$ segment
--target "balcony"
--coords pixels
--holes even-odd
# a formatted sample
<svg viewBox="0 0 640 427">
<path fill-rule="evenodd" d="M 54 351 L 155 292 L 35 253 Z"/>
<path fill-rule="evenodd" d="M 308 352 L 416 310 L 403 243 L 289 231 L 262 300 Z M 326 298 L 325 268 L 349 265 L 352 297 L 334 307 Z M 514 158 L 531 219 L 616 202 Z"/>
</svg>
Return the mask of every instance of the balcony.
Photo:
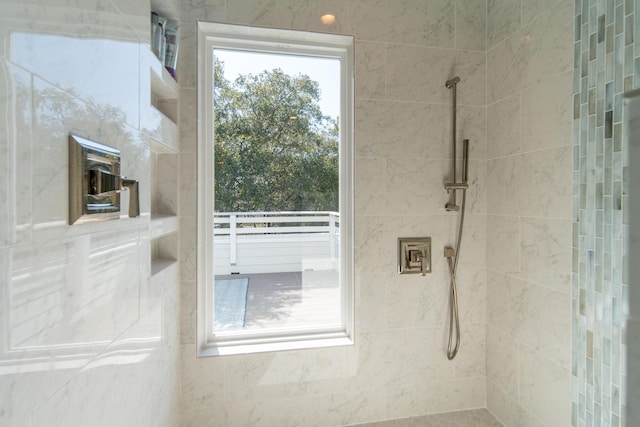
<svg viewBox="0 0 640 427">
<path fill-rule="evenodd" d="M 216 298 L 246 298 L 245 312 L 241 314 L 242 304 L 230 302 L 224 310 L 232 310 L 231 317 L 236 317 L 236 322 L 231 321 L 224 326 L 220 325 L 216 328 L 230 331 L 245 330 L 258 330 L 297 327 L 313 327 L 337 324 L 340 320 L 339 255 L 340 237 L 339 213 L 335 212 L 250 212 L 246 213 L 215 213 L 214 218 L 214 259 L 215 279 L 217 283 L 235 281 L 246 288 L 240 296 L 216 291 Z M 216 306 L 227 303 L 218 300 Z M 238 319 L 243 316 L 242 323 Z"/>
</svg>

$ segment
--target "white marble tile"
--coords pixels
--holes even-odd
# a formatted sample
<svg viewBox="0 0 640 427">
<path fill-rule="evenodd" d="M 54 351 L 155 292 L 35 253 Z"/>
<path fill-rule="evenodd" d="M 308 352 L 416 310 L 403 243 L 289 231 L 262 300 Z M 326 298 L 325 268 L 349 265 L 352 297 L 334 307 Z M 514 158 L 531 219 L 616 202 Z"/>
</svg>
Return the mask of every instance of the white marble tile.
<svg viewBox="0 0 640 427">
<path fill-rule="evenodd" d="M 151 311 L 162 311 L 162 307 L 164 294 L 169 284 L 168 282 L 178 276 L 179 272 L 177 263 L 167 268 L 170 269 L 162 274 L 151 275 L 151 259 L 152 247 L 156 242 L 148 238 L 149 232 L 142 232 L 140 236 L 139 254 L 140 264 L 139 262 L 141 282 L 140 287 L 140 313 L 145 313 Z"/>
<path fill-rule="evenodd" d="M 572 261 L 571 242 L 572 225 L 570 220 L 564 220 L 529 218 L 521 218 L 520 248 L 521 258 L 521 268 L 520 275 L 525 280 L 545 286 L 567 294 L 571 294 L 571 265 Z"/>
<path fill-rule="evenodd" d="M 567 72 L 549 79 L 522 92 L 521 127 L 521 144 L 523 152 L 538 150 L 563 145 L 570 145 L 572 128 L 571 123 L 573 115 L 573 99 L 572 95 L 573 73 Z"/>
<path fill-rule="evenodd" d="M 193 88 L 181 88 L 179 96 L 179 118 L 178 118 L 180 138 L 179 142 L 180 152 L 183 153 L 196 153 L 197 151 L 197 103 L 197 91 Z"/>
<path fill-rule="evenodd" d="M 541 354 L 565 366 L 569 365 L 570 353 L 565 344 L 570 341 L 571 323 L 569 314 L 571 307 L 570 296 L 511 277 L 490 271 L 488 278 L 488 288 L 487 295 L 489 318 L 490 324 L 514 337 Z"/>
<path fill-rule="evenodd" d="M 125 0 L 112 0 L 112 2 L 119 14 L 123 16 L 129 27 L 137 36 L 137 38 L 142 44 L 149 45 L 150 35 L 150 25 L 149 21 L 150 7 L 146 2 L 133 2 Z M 175 16 L 173 13 L 171 16 Z"/>
<path fill-rule="evenodd" d="M 355 215 L 380 215 L 386 213 L 388 202 L 386 191 L 386 159 L 382 158 L 357 158 L 355 162 L 355 188 L 354 192 L 355 206 Z"/>
<path fill-rule="evenodd" d="M 484 105 L 486 100 L 486 90 L 485 81 L 487 73 L 486 66 L 486 56 L 483 52 L 461 51 L 446 49 L 425 48 L 416 46 L 388 45 L 387 52 L 386 83 L 388 99 L 422 102 L 451 104 L 451 92 L 443 84 L 450 78 L 457 75 L 462 79 L 457 88 L 458 104 L 463 105 Z"/>
<path fill-rule="evenodd" d="M 520 296 L 524 291 L 524 282 L 518 279 L 491 270 L 487 271 L 487 322 L 492 326 L 512 335 L 514 334 L 520 322 L 519 318 L 519 314 L 522 310 L 523 302 Z"/>
<path fill-rule="evenodd" d="M 468 50 L 480 50 L 484 51 L 486 49 L 487 13 L 487 0 L 456 0 L 456 22 L 455 26 L 456 32 L 456 48 Z"/>
<path fill-rule="evenodd" d="M 431 0 L 427 2 L 417 2 L 410 0 L 353 0 L 349 5 L 349 31 L 355 34 L 361 40 L 390 42 L 406 44 L 445 47 L 453 47 L 454 43 L 455 9 L 454 3 L 449 0 Z"/>
<path fill-rule="evenodd" d="M 2 364 L 5 374 L 0 384 L 0 424 L 12 425 L 33 418 L 33 425 L 174 425 L 178 368 L 175 364 L 176 321 L 177 307 L 164 307 L 165 283 L 154 289 L 149 282 L 148 215 L 150 211 L 150 153 L 146 142 L 138 135 L 141 83 L 140 66 L 141 32 L 137 25 L 148 27 L 148 4 L 99 1 L 5 2 L 0 20 L 4 42 L 0 50 L 26 71 L 13 72 L 11 85 L 21 90 L 10 92 L 3 76 L 0 81 L 3 117 L 10 119 L 12 136 L 10 157 L 5 140 L 0 139 L 0 157 L 12 159 L 11 173 L 18 181 L 0 185 L 14 193 L 16 210 L 9 219 L 0 214 L 3 231 L 6 224 L 25 229 L 34 225 L 32 234 L 14 232 L 13 246 L 4 249 L 6 232 L 2 234 L 1 278 L 2 312 Z M 122 152 L 122 173 L 140 180 L 140 205 L 143 217 L 74 227 L 68 227 L 67 139 L 70 132 L 116 147 Z M 33 105 L 23 104 L 26 96 Z M 4 101 L 11 92 L 11 103 Z"/>
<path fill-rule="evenodd" d="M 522 27 L 521 26 L 520 16 L 521 18 L 520 1 L 514 0 L 487 0 L 487 47 L 491 48 Z"/>
<path fill-rule="evenodd" d="M 520 273 L 520 221 L 518 217 L 502 215 L 488 215 L 487 220 L 487 268 L 493 270 L 506 274 L 517 275 Z"/>
<path fill-rule="evenodd" d="M 453 365 L 446 359 L 446 339 L 443 327 L 424 329 L 400 329 L 381 331 L 359 334 L 356 338 L 356 346 L 349 351 L 349 373 L 353 377 L 351 389 L 399 386 L 449 378 L 453 376 Z"/>
<path fill-rule="evenodd" d="M 448 162 L 437 159 L 411 158 L 402 159 L 388 158 L 357 158 L 356 163 L 356 172 L 355 209 L 356 215 L 403 214 L 438 214 L 443 212 L 443 207 L 447 200 L 446 193 L 443 186 L 448 167 Z"/>
<path fill-rule="evenodd" d="M 9 192 L 9 184 L 11 176 L 10 171 L 13 164 L 10 160 L 9 151 L 9 140 L 14 139 L 9 135 L 16 134 L 8 126 L 3 124 L 3 131 L 0 132 L 0 198 L 6 201 L 10 201 Z M 14 84 L 12 84 L 10 74 L 7 68 L 7 64 L 1 57 L 0 59 L 0 93 L 0 114 L 4 117 L 11 117 L 15 115 L 13 103 L 11 100 Z M 0 247 L 5 247 L 9 241 L 9 220 L 11 209 L 10 210 L 11 203 L 4 203 L 0 209 Z M 30 86 L 23 89 L 30 92 Z"/>
<path fill-rule="evenodd" d="M 34 425 L 73 425 L 79 423 L 83 425 L 125 425 L 131 423 L 137 425 L 162 425 L 167 422 L 164 417 L 171 418 L 170 412 L 175 410 L 177 402 L 176 386 L 177 360 L 170 352 L 171 347 L 162 344 L 167 337 L 164 333 L 162 304 L 144 312 L 112 342 L 97 355 L 81 351 L 81 346 L 70 346 L 66 355 L 59 355 L 62 372 L 73 373 L 73 378 L 34 412 Z M 55 365 L 50 363 L 48 373 L 53 374 Z M 96 327 L 96 338 L 100 339 L 99 331 Z M 58 345 L 57 351 L 64 350 Z"/>
<path fill-rule="evenodd" d="M 405 216 L 364 216 L 356 217 L 355 224 L 355 247 L 356 271 L 397 273 L 397 238 L 402 237 L 431 237 L 433 253 L 432 258 L 432 269 L 445 271 L 447 266 L 441 251 L 445 244 L 450 241 L 453 231 L 452 227 L 451 216 L 445 215 L 409 215 Z"/>
<path fill-rule="evenodd" d="M 523 216 L 532 216 L 549 217 L 571 219 L 572 146 L 564 146 L 525 154 L 519 157 L 515 181 L 518 189 L 526 188 L 526 191 L 518 191 L 516 195 L 517 201 L 518 213 Z"/>
<path fill-rule="evenodd" d="M 196 216 L 197 190 L 197 162 L 195 153 L 180 153 L 178 156 L 180 177 L 178 186 L 179 190 L 178 199 L 179 197 L 179 210 L 178 212 L 180 216 Z"/>
<path fill-rule="evenodd" d="M 387 418 L 394 419 L 424 415 L 435 412 L 436 401 L 441 390 L 441 386 L 440 382 L 435 381 L 414 383 L 398 385 L 387 389 L 387 395 L 386 410 Z"/>
<path fill-rule="evenodd" d="M 35 117 L 34 118 L 33 135 L 34 144 L 31 165 L 33 220 L 34 227 L 43 228 L 58 228 L 65 227 L 68 223 L 68 192 L 67 188 L 68 174 L 68 157 L 67 153 L 68 139 L 68 131 L 72 129 L 77 132 L 91 126 L 88 121 L 92 116 L 84 113 L 84 120 L 76 121 L 74 118 L 88 110 L 87 106 L 63 92 L 37 78 L 33 81 Z"/>
<path fill-rule="evenodd" d="M 451 70 L 452 75 L 456 75 L 460 77 L 461 81 L 458 85 L 457 95 L 459 105 L 464 106 L 482 106 L 486 105 L 486 81 L 487 77 L 486 56 L 485 52 L 463 51 L 456 51 L 455 61 Z"/>
<path fill-rule="evenodd" d="M 45 38 L 53 39 L 54 35 L 80 39 L 90 36 L 94 37 L 94 42 L 100 40 L 126 40 L 130 42 L 138 42 L 137 34 L 129 28 L 128 24 L 110 1 L 98 0 L 88 0 L 80 3 L 64 1 L 60 2 L 51 2 L 39 0 L 30 0 L 22 2 L 8 0 L 3 3 L 3 15 L 0 20 L 1 33 L 4 38 L 0 48 L 0 54 L 9 59 L 16 52 L 13 38 L 16 32 L 28 37 L 33 34 L 40 34 Z M 28 56 L 30 52 L 23 52 L 24 56 Z"/>
<path fill-rule="evenodd" d="M 445 180 L 447 167 L 446 162 L 439 160 L 413 158 L 411 159 L 387 159 L 386 166 L 387 189 L 385 197 L 387 201 L 386 214 L 436 214 L 441 213 L 443 204 L 446 200 L 446 193 L 441 185 Z"/>
<path fill-rule="evenodd" d="M 127 35 L 136 40 L 138 39 L 123 21 L 119 25 L 115 22 L 108 22 L 113 26 L 119 26 L 117 39 L 105 39 L 97 37 L 93 28 L 99 28 L 99 21 L 92 22 L 90 27 L 78 28 L 78 35 L 72 30 L 70 35 L 66 30 L 74 27 L 66 24 L 57 31 L 49 33 L 26 32 L 13 34 L 11 40 L 12 49 L 10 57 L 11 61 L 30 71 L 47 81 L 71 94 L 92 101 L 92 107 L 102 112 L 106 117 L 118 115 L 133 127 L 137 127 L 139 122 L 139 105 L 138 101 L 139 85 L 137 67 L 139 56 L 139 42 L 127 41 Z M 83 13 L 82 8 L 91 6 L 83 5 L 81 9 L 61 8 L 70 14 Z M 52 55 L 61 44 L 65 45 L 65 55 Z M 108 9 L 113 7 L 105 3 L 105 14 L 110 14 Z M 86 17 L 76 17 L 68 16 L 65 18 L 90 18 Z M 99 81 L 99 85 L 94 84 Z"/>
<path fill-rule="evenodd" d="M 355 265 L 356 273 L 364 272 L 369 273 L 373 272 L 384 271 L 388 274 L 392 274 L 396 273 L 396 258 L 393 257 L 397 250 L 397 236 L 395 239 L 386 232 L 385 224 L 389 222 L 389 218 L 382 216 L 356 216 L 354 227 L 354 245 Z"/>
<path fill-rule="evenodd" d="M 163 306 L 164 314 L 163 319 L 165 339 L 163 343 L 169 352 L 174 359 L 177 366 L 180 362 L 179 348 L 180 344 L 180 296 L 179 264 L 176 264 L 177 271 L 169 274 L 164 287 Z M 180 382 L 180 372 L 176 372 L 176 381 Z"/>
<path fill-rule="evenodd" d="M 451 157 L 450 139 L 451 113 L 448 106 L 410 102 L 378 101 L 356 101 L 356 155 L 367 157 L 384 157 L 401 159 L 422 158 L 430 158 L 447 159 Z"/>
<path fill-rule="evenodd" d="M 89 361 L 81 353 L 73 357 L 56 356 L 47 351 L 39 352 L 24 350 L 2 354 L 3 375 L 0 384 L 1 412 L 0 421 L 3 425 L 12 426 L 17 425 L 31 414 L 36 407 L 42 404 L 57 390 L 61 387 L 83 366 Z"/>
<path fill-rule="evenodd" d="M 349 383 L 347 357 L 348 347 L 333 347 L 329 348 L 298 351 L 276 352 L 238 356 L 229 358 L 225 360 L 224 396 L 227 401 L 253 401 L 292 398 L 303 396 L 316 396 L 324 394 L 339 393 L 345 390 L 345 386 Z"/>
<path fill-rule="evenodd" d="M 380 99 L 384 98 L 386 93 L 385 80 L 386 52 L 386 46 L 384 43 L 370 42 L 365 42 L 357 40 L 355 46 L 355 70 L 357 78 L 355 80 L 355 95 L 356 99 Z"/>
<path fill-rule="evenodd" d="M 197 52 L 196 29 L 195 23 L 188 21 L 182 23 L 180 34 L 180 43 L 178 61 L 178 67 L 176 75 L 178 84 L 182 88 L 196 89 L 197 63 L 196 58 Z"/>
<path fill-rule="evenodd" d="M 214 427 L 226 427 L 230 425 L 224 402 L 219 400 L 208 401 L 207 405 L 196 407 L 181 407 L 180 420 L 180 427 L 198 427 L 205 426 Z"/>
<path fill-rule="evenodd" d="M 248 24 L 254 26 L 321 32 L 337 33 L 342 34 L 349 33 L 348 28 L 349 15 L 346 2 L 335 0 L 325 0 L 321 2 L 309 0 L 241 0 L 239 1 L 227 2 L 227 21 L 233 23 Z M 333 14 L 336 18 L 335 23 L 328 25 L 324 25 L 320 18 L 326 14 Z"/>
<path fill-rule="evenodd" d="M 376 272 L 358 271 L 355 276 L 355 321 L 356 329 L 360 332 L 365 332 L 384 329 L 386 321 L 385 316 L 385 282 L 395 279 L 395 273 L 386 273 Z"/>
<path fill-rule="evenodd" d="M 435 412 L 449 412 L 464 409 L 479 408 L 484 406 L 485 398 L 485 379 L 482 375 L 478 377 L 459 378 L 442 381 L 440 392 L 435 403 Z"/>
<path fill-rule="evenodd" d="M 169 153 L 160 153 L 156 155 L 156 173 L 153 182 L 156 186 L 154 193 L 153 201 L 155 204 L 153 211 L 154 213 L 166 215 L 176 215 L 178 212 L 178 198 L 183 195 L 178 191 L 178 185 L 176 173 L 170 173 L 178 170 L 178 155 Z"/>
<path fill-rule="evenodd" d="M 487 161 L 475 161 L 471 159 L 468 166 L 469 170 L 468 180 L 469 188 L 466 197 L 466 213 L 473 215 L 484 215 L 487 211 Z"/>
<path fill-rule="evenodd" d="M 487 107 L 487 158 L 492 159 L 520 153 L 521 144 L 520 127 L 520 94 L 516 94 Z"/>
<path fill-rule="evenodd" d="M 217 357 L 209 357 L 198 359 L 196 356 L 196 349 L 195 345 L 183 345 L 181 349 L 181 408 L 188 408 L 204 406 L 224 399 L 225 385 L 225 358 Z"/>
<path fill-rule="evenodd" d="M 139 279 L 137 271 L 139 260 L 137 245 L 138 237 L 134 230 L 124 232 L 109 232 L 46 244 L 17 246 L 11 250 L 11 280 L 8 290 L 13 297 L 10 309 L 11 329 L 11 347 L 20 348 L 27 346 L 84 343 L 91 348 L 103 347 L 129 325 L 137 316 Z M 51 291 L 29 295 L 28 289 L 37 289 L 43 286 Z"/>
<path fill-rule="evenodd" d="M 518 342 L 513 337 L 491 325 L 487 325 L 486 340 L 486 373 L 488 380 L 500 389 L 500 393 L 504 393 L 517 402 L 518 396 Z"/>
<path fill-rule="evenodd" d="M 293 397 L 285 400 L 279 399 L 268 401 L 241 401 L 227 402 L 226 409 L 228 416 L 228 426 L 265 425 L 279 425 L 321 427 L 328 425 L 345 425 L 373 419 L 378 419 L 383 416 L 384 403 L 384 393 L 373 391 L 363 390 L 360 391 L 310 397 L 306 396 Z"/>
<path fill-rule="evenodd" d="M 173 359 L 162 353 L 162 336 L 157 335 L 162 329 L 162 324 L 153 319 L 154 314 L 150 313 L 152 320 L 144 316 L 94 359 L 77 375 L 34 412 L 34 424 L 56 426 L 79 425 L 125 425 L 130 424 L 142 426 L 163 425 L 167 420 L 175 417 L 168 411 L 176 406 L 169 403 L 177 397 L 168 386 L 171 375 L 163 375 L 168 370 L 174 370 Z M 109 384 L 109 387 L 99 388 L 96 384 Z M 156 407 L 161 403 L 165 403 L 164 407 Z M 162 394 L 170 399 L 162 399 Z"/>
<path fill-rule="evenodd" d="M 445 323 L 448 312 L 449 285 L 450 281 L 448 272 L 439 270 L 425 276 L 417 275 L 397 275 L 393 280 L 389 280 L 386 285 L 386 326 L 391 329 L 408 328 L 418 328 L 433 327 Z M 439 256 L 438 252 L 432 255 Z"/>
<path fill-rule="evenodd" d="M 463 236 L 461 242 L 461 248 L 456 248 L 459 253 L 459 259 L 458 264 L 459 268 L 478 269 L 486 268 L 487 236 L 487 219 L 486 215 L 466 215 L 463 230 Z M 456 235 L 452 234 L 450 244 L 455 247 L 456 241 Z M 458 218 L 453 218 L 457 231 Z M 441 253 L 436 255 L 442 255 L 442 251 Z"/>
<path fill-rule="evenodd" d="M 573 8 L 571 4 L 563 2 L 545 12 L 539 19 L 545 20 L 546 25 L 527 25 L 509 37 L 503 42 L 488 51 L 487 56 L 488 71 L 487 76 L 488 101 L 492 103 L 503 98 L 558 74 L 563 73 L 572 69 L 572 62 Z"/>
<path fill-rule="evenodd" d="M 453 361 L 455 374 L 455 378 L 460 378 L 485 377 L 487 361 L 486 355 L 487 349 L 486 344 L 486 326 L 484 322 L 481 323 L 461 323 L 461 341 L 458 353 Z"/>
<path fill-rule="evenodd" d="M 194 344 L 196 341 L 196 283 L 193 281 L 182 281 L 180 287 L 180 344 Z"/>
<path fill-rule="evenodd" d="M 521 349 L 520 356 L 520 383 L 519 388 L 521 405 L 529 411 L 546 425 L 561 426 L 570 425 L 571 414 L 570 393 L 570 382 L 571 374 L 568 368 L 564 368 L 545 358 L 533 352 Z"/>
<path fill-rule="evenodd" d="M 520 314 L 520 322 L 514 334 L 526 345 L 534 349 L 542 355 L 566 367 L 570 366 L 571 354 L 567 344 L 571 338 L 571 320 L 568 314 L 571 309 L 571 300 L 568 295 L 531 285 L 527 283 L 525 289 L 523 301 L 524 305 L 523 310 Z"/>
<path fill-rule="evenodd" d="M 456 277 L 458 297 L 458 305 L 460 317 L 460 321 L 464 324 L 473 323 L 481 323 L 486 322 L 486 292 L 487 288 L 486 281 L 486 269 L 470 269 L 459 266 Z M 448 322 L 448 308 L 445 315 L 447 316 L 445 321 Z"/>
<path fill-rule="evenodd" d="M 220 22 L 224 20 L 226 15 L 225 0 L 209 0 L 205 1 L 197 0 L 176 0 L 173 2 L 176 6 L 177 17 L 181 22 L 183 26 L 192 25 L 198 20 Z"/>
<path fill-rule="evenodd" d="M 518 404 L 517 399 L 513 399 L 506 394 L 489 380 L 487 382 L 487 407 L 505 426 L 534 427 L 544 427 L 543 423 L 537 419 L 528 411 Z"/>
<path fill-rule="evenodd" d="M 2 159 L 2 171 L 0 171 L 0 199 L 6 201 L 0 209 L 0 246 L 4 246 L 11 242 L 31 239 L 32 213 L 32 201 L 30 196 L 32 191 L 31 176 L 31 168 L 32 142 L 31 137 L 32 115 L 32 101 L 31 74 L 2 59 L 0 63 L 0 79 L 4 84 L 0 85 L 0 116 L 7 118 L 4 122 L 4 131 L 0 133 L 0 159 Z"/>
<path fill-rule="evenodd" d="M 518 185 L 519 181 L 515 180 L 522 172 L 519 167 L 519 156 L 510 156 L 501 158 L 487 161 L 487 213 L 497 215 L 516 215 L 518 212 L 518 200 L 519 194 L 523 190 Z"/>
<path fill-rule="evenodd" d="M 573 2 L 570 0 L 527 0 L 522 2 L 522 24 L 525 25 L 530 23 L 534 19 L 548 10 L 557 4 L 563 2 L 567 4 L 571 4 L 573 7 Z"/>
<path fill-rule="evenodd" d="M 386 77 L 387 97 L 391 99 L 410 101 L 436 103 L 450 103 L 450 91 L 444 87 L 444 83 L 450 76 L 455 53 L 450 50 L 427 48 L 414 46 L 388 45 L 386 53 L 387 64 L 385 69 Z"/>
<path fill-rule="evenodd" d="M 196 277 L 196 262 L 197 258 L 196 247 L 196 218 L 192 216 L 180 217 L 180 246 L 181 250 L 180 254 L 181 270 L 181 276 L 183 280 L 195 281 Z"/>
<path fill-rule="evenodd" d="M 459 143 L 458 150 L 460 156 L 462 152 L 461 140 L 465 139 L 469 139 L 469 153 L 471 161 L 479 161 L 487 159 L 487 108 L 484 106 L 458 106 L 457 123 L 457 131 Z M 449 108 L 449 115 L 451 113 Z"/>
</svg>

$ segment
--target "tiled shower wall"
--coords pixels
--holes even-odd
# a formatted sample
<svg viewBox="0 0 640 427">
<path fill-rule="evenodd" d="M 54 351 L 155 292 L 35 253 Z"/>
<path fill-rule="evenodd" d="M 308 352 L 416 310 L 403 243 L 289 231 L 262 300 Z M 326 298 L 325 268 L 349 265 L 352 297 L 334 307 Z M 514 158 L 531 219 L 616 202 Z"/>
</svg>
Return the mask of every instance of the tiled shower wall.
<svg viewBox="0 0 640 427">
<path fill-rule="evenodd" d="M 0 425 L 9 427 L 56 426 L 176 426 L 178 378 L 178 284 L 150 282 L 149 224 L 150 200 L 150 158 L 148 132 L 153 132 L 159 123 L 149 109 L 149 3 L 144 1 L 91 0 L 75 1 L 0 0 Z M 68 136 L 69 132 L 118 148 L 122 155 L 122 173 L 140 181 L 141 218 L 68 226 Z"/>
<path fill-rule="evenodd" d="M 485 191 L 486 53 L 484 0 L 388 0 L 384 1 L 302 0 L 218 0 L 205 3 L 183 2 L 181 14 L 183 33 L 179 79 L 181 87 L 182 174 L 181 195 L 183 273 L 182 294 L 183 425 L 289 425 L 322 426 L 364 422 L 485 406 L 485 248 L 486 216 Z M 195 19 L 269 27 L 356 34 L 355 168 L 356 172 L 356 326 L 355 346 L 347 347 L 197 359 L 194 340 L 195 314 L 195 163 L 196 157 L 195 106 Z M 459 74 L 459 137 L 471 139 L 471 185 L 459 277 L 463 344 L 458 357 L 452 363 L 445 358 L 449 277 L 443 254 L 444 245 L 453 243 L 457 216 L 443 211 L 448 196 L 442 187 L 450 172 L 451 94 L 444 86 L 446 79 Z M 396 239 L 401 236 L 432 236 L 433 273 L 425 277 L 396 275 Z M 337 16 L 336 24 L 327 28 L 320 23 L 320 15 L 330 12 Z"/>
<path fill-rule="evenodd" d="M 566 426 L 570 424 L 571 250 L 571 149 L 573 0 L 519 1 L 489 0 L 487 12 L 487 295 L 487 407 L 507 426 Z"/>
<path fill-rule="evenodd" d="M 627 254 L 629 231 L 628 201 L 629 161 L 623 126 L 623 93 L 640 85 L 640 54 L 638 1 L 577 0 L 575 10 L 574 103 L 573 254 L 573 311 L 572 426 L 592 425 L 625 426 L 626 376 L 625 356 L 627 344 L 625 327 L 629 301 L 628 259 Z"/>
</svg>

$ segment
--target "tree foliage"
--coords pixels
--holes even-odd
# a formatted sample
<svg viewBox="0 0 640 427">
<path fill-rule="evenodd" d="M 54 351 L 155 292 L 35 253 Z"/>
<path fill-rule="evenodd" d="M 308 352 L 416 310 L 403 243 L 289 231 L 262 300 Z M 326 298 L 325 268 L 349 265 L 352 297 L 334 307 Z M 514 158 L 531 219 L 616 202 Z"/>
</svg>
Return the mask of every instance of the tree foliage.
<svg viewBox="0 0 640 427">
<path fill-rule="evenodd" d="M 217 59 L 214 65 L 214 104 L 215 210 L 219 212 L 282 211 L 338 210 L 338 120 L 324 115 L 319 107 L 320 93 L 319 84 L 305 75 L 289 76 L 280 69 L 264 71 L 257 75 L 240 75 L 233 83 L 224 78 L 224 64 Z"/>
</svg>

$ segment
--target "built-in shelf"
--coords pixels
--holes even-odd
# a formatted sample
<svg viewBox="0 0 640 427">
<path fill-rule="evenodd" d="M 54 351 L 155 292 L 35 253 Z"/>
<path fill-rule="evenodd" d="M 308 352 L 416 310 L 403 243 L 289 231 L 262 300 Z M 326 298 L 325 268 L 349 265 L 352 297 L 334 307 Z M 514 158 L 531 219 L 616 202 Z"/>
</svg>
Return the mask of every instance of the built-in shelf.
<svg viewBox="0 0 640 427">
<path fill-rule="evenodd" d="M 178 93 L 178 85 L 176 81 L 165 68 L 161 65 L 159 60 L 156 57 L 157 63 L 152 64 L 151 73 L 151 89 L 153 97 L 160 99 L 175 99 Z"/>
<path fill-rule="evenodd" d="M 165 269 L 169 266 L 177 262 L 178 256 L 177 257 L 178 237 L 176 231 L 159 236 L 154 236 L 151 241 L 151 274 L 153 275 Z"/>
<path fill-rule="evenodd" d="M 150 228 L 150 238 L 157 238 L 178 231 L 179 220 L 177 216 L 165 215 L 152 215 L 151 219 Z"/>
<path fill-rule="evenodd" d="M 162 273 L 172 266 L 177 265 L 177 260 L 173 259 L 166 259 L 158 258 L 152 260 L 151 267 L 151 275 L 156 276 Z"/>
<path fill-rule="evenodd" d="M 151 113 L 149 137 L 151 152 L 151 219 L 149 229 L 151 276 L 154 283 L 178 280 L 178 261 L 179 221 L 177 215 L 177 199 L 179 135 L 178 130 L 178 107 L 179 87 L 176 81 L 164 67 L 154 54 L 149 50 L 150 95 Z M 164 16 L 177 16 L 171 8 L 174 2 L 170 0 L 151 0 L 151 9 Z"/>
<path fill-rule="evenodd" d="M 151 103 L 160 111 L 174 122 L 177 122 L 177 99 L 179 91 L 177 83 L 164 67 L 162 67 L 155 57 L 151 59 L 154 63 L 151 68 Z"/>
<path fill-rule="evenodd" d="M 167 116 L 161 111 L 156 109 L 160 122 L 158 127 L 155 132 L 150 134 L 151 143 L 152 145 L 151 149 L 156 152 L 178 152 L 178 128 L 175 122 Z"/>
</svg>

